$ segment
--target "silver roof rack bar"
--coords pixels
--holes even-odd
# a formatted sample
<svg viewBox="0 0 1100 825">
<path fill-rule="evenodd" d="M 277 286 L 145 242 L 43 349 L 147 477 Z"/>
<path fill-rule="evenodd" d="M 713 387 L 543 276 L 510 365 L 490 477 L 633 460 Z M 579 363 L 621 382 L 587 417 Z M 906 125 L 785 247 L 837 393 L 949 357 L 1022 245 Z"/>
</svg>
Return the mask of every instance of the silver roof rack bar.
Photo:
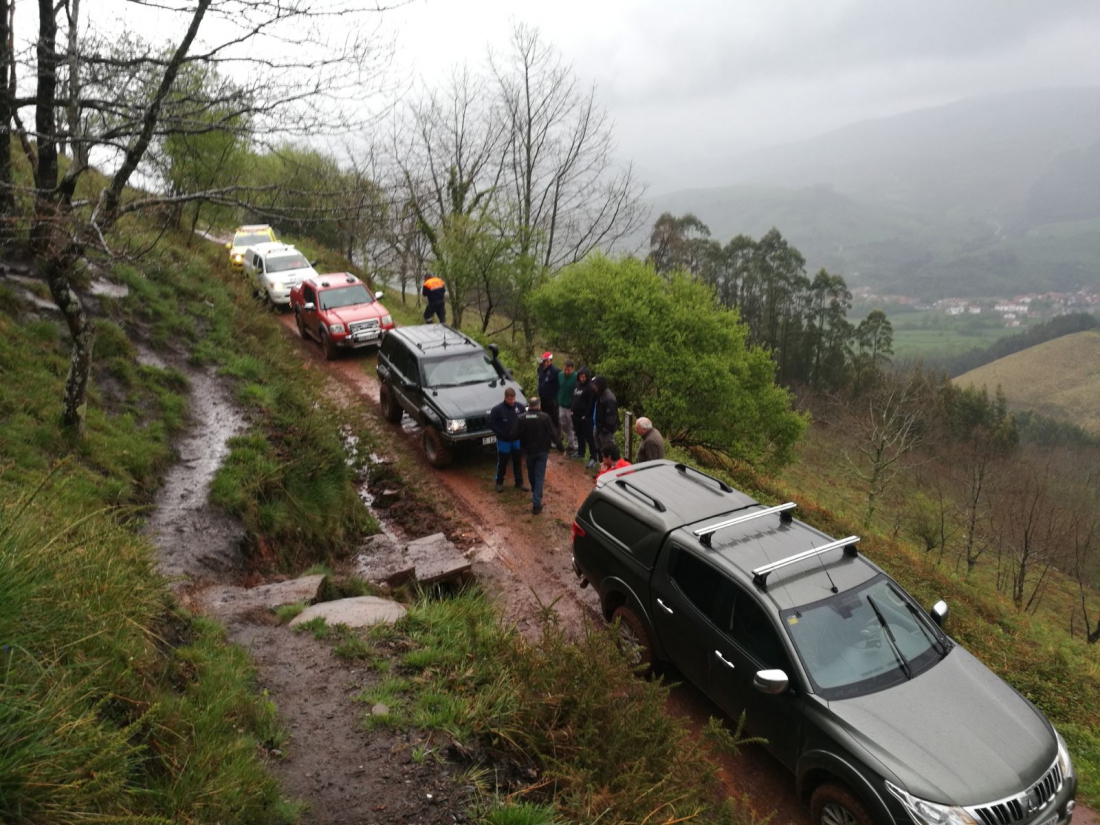
<svg viewBox="0 0 1100 825">
<path fill-rule="evenodd" d="M 781 522 L 786 523 L 792 522 L 793 518 L 787 511 L 796 508 L 797 504 L 793 502 L 789 502 L 736 517 L 725 521 L 709 525 L 697 529 L 692 532 L 705 546 L 711 547 L 711 535 L 719 530 L 777 513 L 781 513 Z"/>
<path fill-rule="evenodd" d="M 860 541 L 860 537 L 856 536 L 849 537 L 820 546 L 772 563 L 757 568 L 752 571 L 754 583 L 766 590 L 767 586 L 767 577 L 771 572 L 806 559 L 814 557 L 838 548 L 843 548 L 846 555 L 853 556 L 857 555 L 856 544 Z"/>
</svg>

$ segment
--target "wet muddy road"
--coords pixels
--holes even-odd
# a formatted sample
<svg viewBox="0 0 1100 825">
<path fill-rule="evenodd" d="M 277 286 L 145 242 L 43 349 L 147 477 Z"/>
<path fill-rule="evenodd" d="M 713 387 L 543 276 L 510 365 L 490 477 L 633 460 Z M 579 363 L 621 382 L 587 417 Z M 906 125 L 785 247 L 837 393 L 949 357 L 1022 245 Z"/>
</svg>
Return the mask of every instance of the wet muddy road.
<svg viewBox="0 0 1100 825">
<path fill-rule="evenodd" d="M 591 589 L 580 589 L 571 567 L 571 525 L 575 512 L 593 486 L 593 480 L 580 463 L 552 453 L 548 466 L 542 515 L 532 516 L 529 495 L 514 491 L 509 471 L 503 494 L 494 492 L 495 450 L 473 451 L 457 456 L 454 466 L 442 471 L 431 468 L 423 458 L 420 430 L 406 415 L 401 426 L 389 424 L 378 415 L 378 383 L 373 352 L 346 353 L 332 363 L 325 360 L 316 341 L 301 341 L 304 367 L 323 370 L 377 415 L 377 431 L 392 448 L 417 462 L 425 479 L 434 479 L 457 519 L 470 525 L 475 575 L 495 594 L 507 620 L 526 633 L 537 632 L 540 612 L 551 605 L 565 627 L 582 633 L 585 622 L 601 622 L 598 600 Z M 796 800 L 793 776 L 760 746 L 747 746 L 740 755 L 720 759 L 722 777 L 733 797 L 748 797 L 753 808 L 761 818 L 775 811 L 774 825 L 809 825 L 808 810 Z M 700 731 L 710 717 L 722 714 L 706 697 L 688 684 L 673 690 L 668 703 L 668 712 L 687 718 L 694 730 Z M 278 316 L 290 335 L 299 338 L 292 313 Z"/>
</svg>

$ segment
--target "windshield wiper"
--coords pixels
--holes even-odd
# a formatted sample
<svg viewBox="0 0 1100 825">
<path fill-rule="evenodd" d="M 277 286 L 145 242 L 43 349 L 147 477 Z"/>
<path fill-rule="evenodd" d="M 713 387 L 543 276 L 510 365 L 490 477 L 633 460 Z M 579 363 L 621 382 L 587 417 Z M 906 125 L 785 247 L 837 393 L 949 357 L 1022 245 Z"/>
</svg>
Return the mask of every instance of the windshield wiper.
<svg viewBox="0 0 1100 825">
<path fill-rule="evenodd" d="M 922 633 L 927 638 L 930 643 L 940 654 L 942 659 L 949 653 L 948 649 L 944 641 L 939 636 L 929 632 L 929 629 L 925 626 L 921 612 L 916 608 L 892 585 L 888 584 L 889 589 L 895 594 L 913 616 L 915 621 Z"/>
<path fill-rule="evenodd" d="M 876 603 L 869 594 L 866 598 L 868 603 L 872 608 L 880 624 L 883 629 L 900 668 L 907 675 L 907 680 L 911 679 L 912 675 L 911 667 L 898 646 L 892 631 Z"/>
</svg>

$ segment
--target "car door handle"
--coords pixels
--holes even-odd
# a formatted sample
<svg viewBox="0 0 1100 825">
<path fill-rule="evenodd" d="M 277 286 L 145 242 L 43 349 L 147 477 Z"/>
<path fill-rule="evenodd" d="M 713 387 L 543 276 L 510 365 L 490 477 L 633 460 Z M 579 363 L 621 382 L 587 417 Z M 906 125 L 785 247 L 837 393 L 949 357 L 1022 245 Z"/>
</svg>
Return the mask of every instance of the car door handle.
<svg viewBox="0 0 1100 825">
<path fill-rule="evenodd" d="M 675 612 L 670 608 L 659 598 L 657 598 L 656 601 L 659 606 L 667 613 L 671 615 Z"/>
<path fill-rule="evenodd" d="M 724 657 L 720 651 L 714 650 L 715 654 L 718 659 L 729 669 L 735 669 L 735 665 L 729 661 Z"/>
</svg>

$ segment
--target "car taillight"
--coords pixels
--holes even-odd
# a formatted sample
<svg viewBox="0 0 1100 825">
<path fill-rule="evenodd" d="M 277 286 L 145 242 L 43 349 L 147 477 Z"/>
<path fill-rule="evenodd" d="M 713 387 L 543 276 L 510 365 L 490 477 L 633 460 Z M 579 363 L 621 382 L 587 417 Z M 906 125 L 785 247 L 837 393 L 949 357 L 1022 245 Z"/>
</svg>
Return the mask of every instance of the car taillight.
<svg viewBox="0 0 1100 825">
<path fill-rule="evenodd" d="M 586 533 L 576 520 L 574 521 L 571 530 L 571 541 L 575 542 L 578 537 L 585 537 Z"/>
</svg>

